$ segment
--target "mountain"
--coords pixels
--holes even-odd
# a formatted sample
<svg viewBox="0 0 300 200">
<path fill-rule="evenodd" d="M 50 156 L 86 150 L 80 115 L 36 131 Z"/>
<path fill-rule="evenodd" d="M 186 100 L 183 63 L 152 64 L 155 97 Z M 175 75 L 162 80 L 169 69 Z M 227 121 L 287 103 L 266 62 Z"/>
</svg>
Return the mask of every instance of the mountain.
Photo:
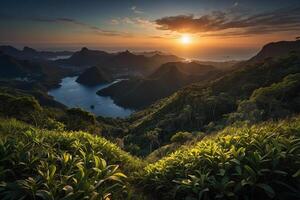
<svg viewBox="0 0 300 200">
<path fill-rule="evenodd" d="M 97 94 L 104 96 L 111 96 L 117 104 L 126 107 L 135 108 L 141 108 L 149 105 L 160 99 L 168 96 L 183 86 L 194 82 L 208 80 L 216 76 L 218 71 L 212 66 L 202 65 L 195 63 L 172 62 L 164 64 L 153 73 L 145 78 L 138 78 L 127 80 L 122 81 L 118 83 L 112 85 L 97 92 Z"/>
<path fill-rule="evenodd" d="M 170 54 L 159 51 L 145 51 L 143 52 L 133 52 L 133 54 L 138 55 L 143 55 L 147 57 L 151 57 L 155 55 L 166 55 L 173 56 Z"/>
<path fill-rule="evenodd" d="M 24 77 L 28 74 L 28 70 L 23 67 L 20 63 L 11 57 L 0 52 L 0 77 L 3 78 L 15 78 L 19 77 L 20 78 Z"/>
<path fill-rule="evenodd" d="M 161 67 L 148 77 L 152 78 L 156 78 L 172 69 L 174 67 L 183 72 L 190 75 L 199 75 L 213 71 L 217 70 L 216 69 L 214 66 L 210 65 L 205 65 L 194 62 L 169 62 L 162 65 L 161 66 Z"/>
<path fill-rule="evenodd" d="M 155 70 L 162 64 L 168 62 L 182 60 L 176 56 L 170 55 L 161 55 L 155 54 L 152 56 L 137 55 L 128 51 L 121 52 L 117 53 L 108 53 L 103 51 L 95 50 L 90 50 L 84 47 L 79 52 L 75 52 L 70 58 L 57 60 L 56 62 L 60 65 L 72 67 L 77 67 L 77 71 L 82 71 L 87 67 L 98 66 L 109 71 L 112 75 L 116 77 L 125 76 L 133 76 L 137 75 L 142 76 L 147 75 Z"/>
<path fill-rule="evenodd" d="M 47 87 L 53 87 L 59 84 L 61 78 L 69 74 L 69 71 L 48 63 L 41 62 L 37 62 L 25 60 L 19 60 L 15 58 L 0 52 L 0 79 L 14 79 L 12 80 L 20 79 L 26 81 L 36 81 L 41 83 Z"/>
<path fill-rule="evenodd" d="M 134 135 L 132 140 L 127 140 L 128 144 L 132 143 L 139 146 L 141 150 L 145 148 L 145 134 L 150 131 L 161 130 L 159 133 L 159 144 L 168 143 L 173 134 L 179 131 L 201 131 L 208 132 L 220 129 L 229 123 L 241 120 L 247 120 L 253 123 L 262 120 L 283 118 L 292 114 L 300 112 L 299 108 L 300 104 L 300 86 L 299 82 L 300 64 L 300 56 L 293 54 L 285 55 L 279 59 L 267 59 L 261 62 L 250 64 L 250 62 L 246 65 L 232 70 L 220 77 L 210 82 L 201 82 L 186 86 L 170 96 L 157 102 L 145 109 L 133 114 L 129 120 L 130 124 L 130 133 Z M 288 45 L 284 52 L 290 52 Z"/>
<path fill-rule="evenodd" d="M 8 45 L 2 45 L 4 46 L 0 46 L 0 51 L 1 51 L 7 55 L 9 55 L 18 59 L 25 60 L 46 60 L 61 56 L 67 56 L 72 55 L 73 52 L 67 51 L 59 51 L 55 52 L 47 51 L 38 51 L 32 48 L 28 47 L 24 47 L 23 50 L 20 50 Z"/>
<path fill-rule="evenodd" d="M 127 50 L 128 51 L 121 52 L 117 54 L 108 60 L 101 64 L 101 66 L 103 66 L 108 69 L 112 71 L 112 73 L 125 76 L 127 75 L 131 76 L 133 75 L 142 76 L 144 77 L 150 74 L 154 71 L 161 65 L 168 62 L 173 62 L 182 60 L 182 59 L 172 55 L 164 55 L 154 54 L 153 56 L 137 55 L 133 53 L 132 53 Z"/>
<path fill-rule="evenodd" d="M 60 59 L 55 62 L 61 65 L 72 66 L 82 66 L 89 67 L 97 65 L 108 59 L 112 57 L 113 55 L 103 51 L 95 50 L 91 50 L 85 47 L 84 47 L 79 51 L 74 53 L 70 58 L 66 59 Z"/>
<path fill-rule="evenodd" d="M 87 69 L 77 78 L 77 80 L 76 81 L 84 85 L 92 86 L 103 83 L 110 82 L 112 81 L 112 77 L 105 72 L 104 70 L 99 67 L 92 67 Z"/>
<path fill-rule="evenodd" d="M 292 53 L 299 55 L 300 55 L 300 40 L 295 40 L 297 41 L 283 41 L 270 43 L 265 45 L 259 52 L 259 53 L 249 60 L 248 59 L 248 63 L 260 62 L 268 58 L 272 58 L 276 59 L 282 57 L 287 56 Z"/>
<path fill-rule="evenodd" d="M 116 72 L 117 73 L 123 72 L 128 73 L 132 73 L 139 72 L 145 70 L 147 70 L 147 68 L 151 67 L 151 63 L 152 64 L 150 59 L 142 55 L 136 55 L 126 50 L 115 55 L 101 64 L 104 67 Z"/>
</svg>

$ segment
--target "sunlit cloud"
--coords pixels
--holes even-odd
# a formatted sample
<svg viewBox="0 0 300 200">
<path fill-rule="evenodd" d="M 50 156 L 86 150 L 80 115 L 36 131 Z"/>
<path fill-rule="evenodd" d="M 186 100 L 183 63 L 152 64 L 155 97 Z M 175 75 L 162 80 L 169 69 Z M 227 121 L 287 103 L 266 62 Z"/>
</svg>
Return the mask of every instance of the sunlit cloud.
<svg viewBox="0 0 300 200">
<path fill-rule="evenodd" d="M 251 14 L 239 13 L 238 10 L 234 12 L 231 10 L 226 12 L 220 11 L 215 11 L 209 14 L 203 15 L 199 17 L 192 15 L 184 15 L 170 16 L 159 19 L 155 21 L 158 26 L 157 28 L 160 30 L 167 30 L 182 33 L 193 33 L 207 35 L 221 35 L 224 31 L 228 34 L 239 36 L 260 34 L 264 34 L 272 32 L 293 31 L 300 31 L 300 7 L 295 8 L 287 8 L 275 10 L 273 11 L 255 14 Z"/>
<path fill-rule="evenodd" d="M 119 18 L 110 20 L 110 24 L 114 25 L 118 25 L 122 23 L 125 24 L 134 25 L 142 27 L 146 27 L 150 28 L 151 27 L 155 28 L 157 25 L 154 21 L 150 21 L 150 20 L 138 17 L 131 17 L 133 18 L 127 17 L 123 17 L 125 18 Z"/>
</svg>

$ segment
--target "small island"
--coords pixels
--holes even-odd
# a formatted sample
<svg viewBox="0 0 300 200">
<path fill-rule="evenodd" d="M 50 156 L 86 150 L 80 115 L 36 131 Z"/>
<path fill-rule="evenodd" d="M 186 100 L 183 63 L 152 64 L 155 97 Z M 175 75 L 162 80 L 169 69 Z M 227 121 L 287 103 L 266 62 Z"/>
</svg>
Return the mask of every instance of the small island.
<svg viewBox="0 0 300 200">
<path fill-rule="evenodd" d="M 112 82 L 113 79 L 112 78 L 109 74 L 99 67 L 92 67 L 87 69 L 77 78 L 76 82 L 77 82 L 84 85 L 90 86 L 94 86 L 98 84 Z"/>
</svg>

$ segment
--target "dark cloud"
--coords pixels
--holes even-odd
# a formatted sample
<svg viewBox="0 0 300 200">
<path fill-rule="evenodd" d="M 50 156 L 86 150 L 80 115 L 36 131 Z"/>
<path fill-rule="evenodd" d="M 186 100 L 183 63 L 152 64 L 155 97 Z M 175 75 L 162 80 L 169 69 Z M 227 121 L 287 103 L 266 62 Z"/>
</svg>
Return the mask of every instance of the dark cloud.
<svg viewBox="0 0 300 200">
<path fill-rule="evenodd" d="M 100 28 L 96 26 L 91 25 L 87 23 L 82 22 L 74 19 L 68 18 L 56 18 L 36 17 L 27 17 L 19 18 L 19 17 L 2 14 L 0 12 L 0 19 L 7 20 L 24 20 L 36 22 L 45 23 L 63 24 L 67 24 L 81 27 L 82 28 L 89 30 L 95 33 L 100 35 L 111 36 L 127 36 L 127 37 L 131 36 L 130 34 L 122 32 L 106 30 Z"/>
<path fill-rule="evenodd" d="M 293 8 L 288 8 L 280 9 L 268 12 L 256 14 L 250 14 L 246 11 L 242 12 L 239 10 L 230 10 L 225 12 L 221 11 L 216 11 L 209 14 L 198 17 L 196 17 L 193 15 L 185 15 L 171 16 L 162 18 L 155 21 L 158 26 L 158 29 L 163 30 L 167 30 L 179 32 L 197 33 L 201 33 L 205 35 L 217 35 L 221 32 L 227 32 L 227 34 L 240 35 L 262 34 L 267 33 L 279 31 L 299 31 L 300 27 L 300 7 Z"/>
<path fill-rule="evenodd" d="M 96 26 L 91 25 L 86 23 L 81 22 L 74 19 L 68 18 L 53 18 L 55 19 L 49 18 L 31 18 L 32 21 L 44 22 L 49 23 L 60 23 L 69 24 L 82 27 L 90 30 L 98 34 L 109 36 L 130 36 L 129 34 L 121 32 L 114 31 L 104 30 Z"/>
</svg>

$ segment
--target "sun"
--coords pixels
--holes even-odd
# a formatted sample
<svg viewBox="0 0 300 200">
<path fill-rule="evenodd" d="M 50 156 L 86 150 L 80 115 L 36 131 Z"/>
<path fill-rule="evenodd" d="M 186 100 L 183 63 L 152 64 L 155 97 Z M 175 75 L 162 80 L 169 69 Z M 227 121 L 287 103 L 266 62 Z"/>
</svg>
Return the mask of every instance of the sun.
<svg viewBox="0 0 300 200">
<path fill-rule="evenodd" d="M 186 44 L 184 45 L 189 44 L 191 43 L 191 37 L 188 35 L 182 35 L 180 40 L 182 44 Z"/>
</svg>

